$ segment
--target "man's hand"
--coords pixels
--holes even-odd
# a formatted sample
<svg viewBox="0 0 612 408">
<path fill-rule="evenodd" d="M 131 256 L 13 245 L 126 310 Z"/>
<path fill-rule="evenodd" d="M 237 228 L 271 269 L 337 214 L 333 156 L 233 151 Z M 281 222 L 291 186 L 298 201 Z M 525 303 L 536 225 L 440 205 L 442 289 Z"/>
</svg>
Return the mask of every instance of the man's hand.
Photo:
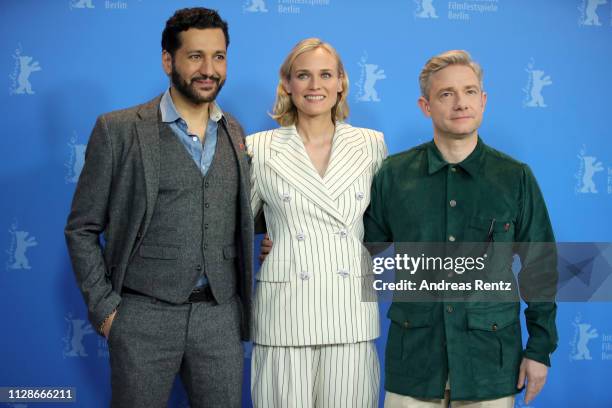
<svg viewBox="0 0 612 408">
<path fill-rule="evenodd" d="M 269 238 L 267 232 L 264 236 L 264 238 L 261 243 L 259 259 L 260 263 L 263 263 L 265 259 L 268 255 L 270 252 L 272 248 L 272 242 Z"/>
<path fill-rule="evenodd" d="M 109 333 L 115 317 L 117 310 L 114 310 L 105 321 L 102 327 L 102 332 L 105 338 L 108 339 Z"/>
<path fill-rule="evenodd" d="M 517 385 L 517 388 L 522 388 L 525 384 L 525 380 L 527 380 L 527 387 L 524 399 L 525 403 L 528 404 L 540 393 L 546 381 L 548 368 L 547 366 L 539 362 L 524 357 L 520 366 L 519 377 Z"/>
</svg>

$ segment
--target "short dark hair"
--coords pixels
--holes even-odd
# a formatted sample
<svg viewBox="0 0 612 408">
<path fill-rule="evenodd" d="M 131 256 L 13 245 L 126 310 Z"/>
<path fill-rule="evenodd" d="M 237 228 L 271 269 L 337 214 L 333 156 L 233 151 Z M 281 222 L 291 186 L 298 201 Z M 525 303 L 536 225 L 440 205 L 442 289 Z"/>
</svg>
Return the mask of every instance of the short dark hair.
<svg viewBox="0 0 612 408">
<path fill-rule="evenodd" d="M 229 41 L 228 24 L 220 16 L 217 11 L 201 7 L 194 8 L 184 8 L 176 11 L 172 17 L 166 21 L 166 25 L 163 31 L 161 43 L 162 49 L 174 56 L 175 51 L 181 47 L 180 33 L 191 28 L 204 29 L 213 29 L 218 28 L 222 30 L 225 38 L 226 48 L 229 46 Z"/>
</svg>

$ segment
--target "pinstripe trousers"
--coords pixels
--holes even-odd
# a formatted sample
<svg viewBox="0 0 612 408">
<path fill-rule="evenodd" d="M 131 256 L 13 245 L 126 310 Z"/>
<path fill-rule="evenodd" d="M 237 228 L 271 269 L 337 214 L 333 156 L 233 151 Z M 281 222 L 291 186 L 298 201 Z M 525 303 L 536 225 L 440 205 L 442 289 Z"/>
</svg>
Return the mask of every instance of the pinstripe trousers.
<svg viewBox="0 0 612 408">
<path fill-rule="evenodd" d="M 376 348 L 372 340 L 357 343 L 293 347 L 254 345 L 252 355 L 251 388 L 254 408 L 371 408 L 378 407 L 380 376 L 380 369 Z"/>
</svg>

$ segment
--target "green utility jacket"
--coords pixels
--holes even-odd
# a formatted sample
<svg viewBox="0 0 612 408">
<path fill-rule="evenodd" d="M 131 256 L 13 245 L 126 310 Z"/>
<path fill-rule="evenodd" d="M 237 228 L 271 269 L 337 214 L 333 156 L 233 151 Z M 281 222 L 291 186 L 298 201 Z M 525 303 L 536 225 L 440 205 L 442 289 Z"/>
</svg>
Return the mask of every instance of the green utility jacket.
<svg viewBox="0 0 612 408">
<path fill-rule="evenodd" d="M 447 378 L 450 382 L 451 400 L 482 400 L 499 398 L 520 392 L 516 387 L 521 359 L 525 357 L 550 366 L 550 355 L 557 346 L 554 293 L 557 281 L 556 256 L 553 245 L 548 244 L 548 250 L 536 253 L 517 250 L 521 263 L 517 289 L 527 305 L 525 311 L 528 340 L 524 350 L 521 337 L 520 308 L 517 290 L 514 301 L 492 302 L 473 302 L 449 301 L 444 297 L 437 301 L 418 302 L 394 301 L 387 315 L 391 321 L 385 353 L 385 388 L 389 391 L 418 398 L 443 398 Z M 505 248 L 511 248 L 518 243 L 552 243 L 554 237 L 546 207 L 535 179 L 529 167 L 486 145 L 479 138 L 476 148 L 463 162 L 454 165 L 445 162 L 433 141 L 387 158 L 373 181 L 370 206 L 364 218 L 366 241 L 405 243 L 481 242 L 509 243 Z M 506 279 L 512 275 L 511 262 L 496 266 L 500 275 Z M 539 291 L 548 291 L 546 301 L 542 301 Z M 468 281 L 471 275 L 466 271 L 461 278 Z"/>
</svg>

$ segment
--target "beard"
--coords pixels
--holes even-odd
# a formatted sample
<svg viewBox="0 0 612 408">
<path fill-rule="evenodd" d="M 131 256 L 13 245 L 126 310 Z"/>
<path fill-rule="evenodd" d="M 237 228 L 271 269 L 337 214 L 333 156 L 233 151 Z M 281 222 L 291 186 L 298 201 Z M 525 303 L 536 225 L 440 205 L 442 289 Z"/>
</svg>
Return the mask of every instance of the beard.
<svg viewBox="0 0 612 408">
<path fill-rule="evenodd" d="M 173 64 L 171 75 L 171 80 L 174 88 L 192 103 L 197 105 L 214 101 L 222 88 L 225 81 L 222 81 L 220 77 L 215 75 L 202 75 L 192 78 L 188 81 L 176 70 Z M 212 80 L 215 82 L 216 86 L 213 92 L 209 95 L 202 95 L 197 91 L 194 82 L 198 80 Z"/>
</svg>

